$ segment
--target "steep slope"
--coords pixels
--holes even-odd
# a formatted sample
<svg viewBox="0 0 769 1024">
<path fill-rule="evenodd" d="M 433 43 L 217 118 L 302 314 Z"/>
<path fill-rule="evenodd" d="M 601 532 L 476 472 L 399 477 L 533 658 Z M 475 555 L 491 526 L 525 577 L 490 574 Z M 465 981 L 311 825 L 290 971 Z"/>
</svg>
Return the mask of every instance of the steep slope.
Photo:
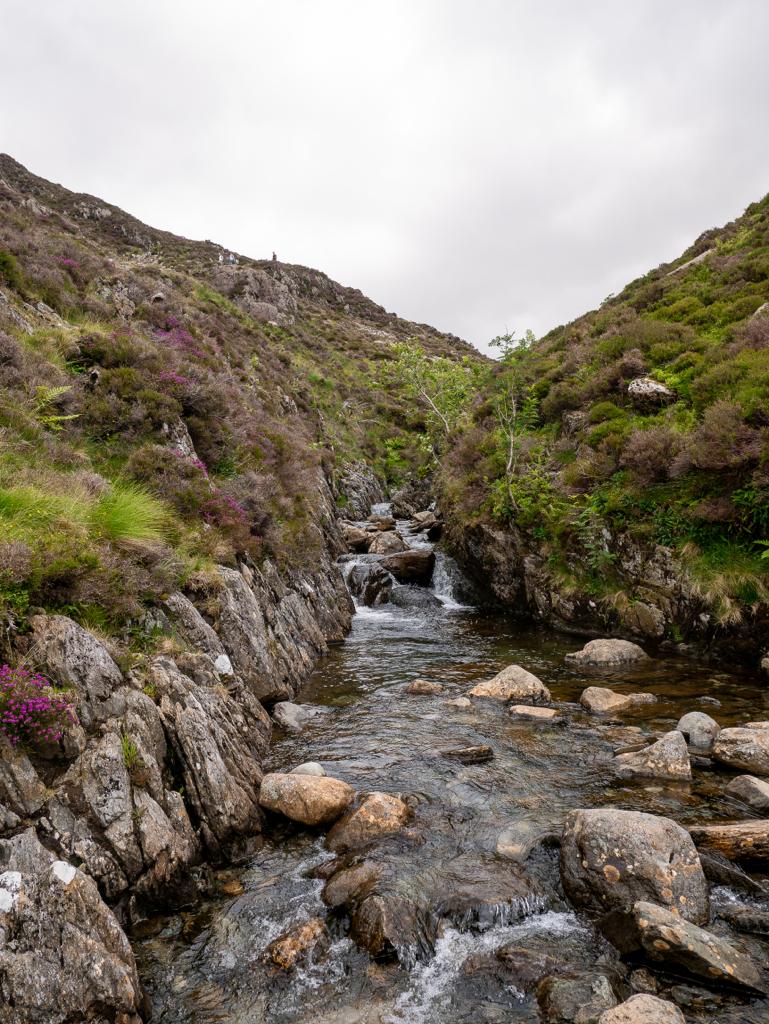
<svg viewBox="0 0 769 1024">
<path fill-rule="evenodd" d="M 468 560 L 490 571 L 497 595 L 506 602 L 530 610 L 554 622 L 595 631 L 600 628 L 670 639 L 742 640 L 750 657 L 766 645 L 769 562 L 761 557 L 769 536 L 769 196 L 722 229 L 705 232 L 677 261 L 655 269 L 591 312 L 530 345 L 501 338 L 504 357 L 466 429 L 445 458 L 442 477 L 445 503 L 451 508 L 454 542 Z"/>
</svg>

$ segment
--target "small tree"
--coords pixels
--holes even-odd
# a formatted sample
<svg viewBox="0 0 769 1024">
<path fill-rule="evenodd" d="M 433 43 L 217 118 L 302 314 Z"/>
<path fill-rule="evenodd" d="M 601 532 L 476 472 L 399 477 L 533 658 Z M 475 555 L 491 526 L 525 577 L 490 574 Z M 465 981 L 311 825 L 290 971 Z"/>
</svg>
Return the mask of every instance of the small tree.
<svg viewBox="0 0 769 1024">
<path fill-rule="evenodd" d="M 516 512 L 517 504 L 514 494 L 514 481 L 519 471 L 520 457 L 523 451 L 525 437 L 535 428 L 538 417 L 538 404 L 531 387 L 524 379 L 519 370 L 515 369 L 505 374 L 502 388 L 495 398 L 494 408 L 506 455 L 505 474 L 506 487 L 511 508 Z"/>
<path fill-rule="evenodd" d="M 527 352 L 537 339 L 531 329 L 527 329 L 523 338 L 516 339 L 515 332 L 508 331 L 492 339 L 489 343 L 490 347 L 500 350 L 500 361 L 504 363 L 513 362 L 518 355 Z"/>
</svg>

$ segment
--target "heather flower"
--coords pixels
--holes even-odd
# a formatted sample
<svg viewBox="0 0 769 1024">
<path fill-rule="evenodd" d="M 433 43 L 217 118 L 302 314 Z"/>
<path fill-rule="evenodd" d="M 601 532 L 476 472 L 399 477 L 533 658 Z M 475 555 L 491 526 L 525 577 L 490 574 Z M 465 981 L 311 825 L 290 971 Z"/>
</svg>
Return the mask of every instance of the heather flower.
<svg viewBox="0 0 769 1024">
<path fill-rule="evenodd" d="M 14 747 L 20 744 L 32 747 L 60 740 L 68 726 L 77 724 L 77 717 L 74 709 L 62 693 L 56 691 L 48 679 L 23 667 L 12 667 L 4 663 L 0 668 L 0 732 Z"/>
</svg>

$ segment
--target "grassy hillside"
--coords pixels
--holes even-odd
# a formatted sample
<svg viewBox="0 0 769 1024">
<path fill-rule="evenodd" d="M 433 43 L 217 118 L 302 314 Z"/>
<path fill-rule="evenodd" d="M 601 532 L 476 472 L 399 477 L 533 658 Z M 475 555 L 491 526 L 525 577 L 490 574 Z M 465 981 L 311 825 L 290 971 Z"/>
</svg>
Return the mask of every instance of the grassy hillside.
<svg viewBox="0 0 769 1024">
<path fill-rule="evenodd" d="M 8 156 L 0 156 L 0 621 L 18 626 L 31 606 L 63 610 L 81 619 L 109 627 L 135 615 L 144 603 L 216 562 L 269 556 L 287 565 L 306 564 L 316 554 L 320 537 L 312 525 L 319 468 L 334 484 L 345 464 L 361 458 L 394 479 L 425 461 L 418 440 L 421 413 L 404 397 L 378 382 L 393 345 L 417 335 L 428 353 L 456 358 L 474 353 L 463 341 L 393 317 L 356 290 L 340 286 L 315 270 L 232 255 L 211 242 L 193 242 L 149 227 L 99 199 L 77 194 L 32 175 Z"/>
<path fill-rule="evenodd" d="M 634 597 L 616 554 L 618 536 L 631 539 L 643 548 L 670 548 L 694 592 L 722 625 L 746 619 L 769 598 L 769 561 L 762 559 L 769 536 L 769 305 L 769 200 L 768 196 L 723 229 L 705 232 L 675 263 L 657 268 L 605 301 L 600 308 L 528 345 L 501 338 L 504 355 L 469 422 L 444 460 L 443 487 L 459 529 L 483 522 L 518 529 L 544 554 L 553 579 L 605 601 L 626 602 Z M 665 387 L 645 383 L 628 388 L 632 381 L 647 377 Z"/>
</svg>

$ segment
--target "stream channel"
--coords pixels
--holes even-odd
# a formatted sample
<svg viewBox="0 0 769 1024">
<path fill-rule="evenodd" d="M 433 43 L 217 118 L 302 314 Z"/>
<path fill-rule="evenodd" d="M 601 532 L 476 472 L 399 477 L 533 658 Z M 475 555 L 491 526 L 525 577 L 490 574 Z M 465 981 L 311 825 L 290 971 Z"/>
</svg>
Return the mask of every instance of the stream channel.
<svg viewBox="0 0 769 1024">
<path fill-rule="evenodd" d="M 666 732 L 689 710 L 707 711 L 724 727 L 769 717 L 769 696 L 757 676 L 728 671 L 685 658 L 656 657 L 641 667 L 601 674 L 565 665 L 563 656 L 585 642 L 462 603 L 461 575 L 439 550 L 432 584 L 439 606 L 359 608 L 350 635 L 320 663 L 297 700 L 318 710 L 301 733 L 276 733 L 265 771 L 286 771 L 303 762 L 320 761 L 327 773 L 363 790 L 407 795 L 416 815 L 404 834 L 381 841 L 373 855 L 387 864 L 384 886 L 397 905 L 415 909 L 404 915 L 402 940 L 390 959 L 375 960 L 349 937 L 349 920 L 331 913 L 321 899 L 323 866 L 333 858 L 324 847 L 324 835 L 269 816 L 262 846 L 249 864 L 219 874 L 219 892 L 193 908 L 154 920 L 134 945 L 158 1024 L 439 1024 L 542 1021 L 527 965 L 512 966 L 506 950 L 524 950 L 523 959 L 552 958 L 560 968 L 580 972 L 601 969 L 628 997 L 627 974 L 610 945 L 564 899 L 558 879 L 558 847 L 547 836 L 559 833 L 568 810 L 609 805 L 667 816 L 684 825 L 746 818 L 750 812 L 722 796 L 731 773 L 715 763 L 694 770 L 693 784 L 617 780 L 608 766 L 615 748 L 649 734 Z M 521 665 L 544 681 L 563 713 L 559 724 L 513 720 L 501 702 L 475 699 L 468 709 L 446 703 L 513 662 Z M 661 996 L 676 1000 L 688 1021 L 726 1024 L 769 1022 L 769 1002 L 708 988 L 652 965 Z M 332 944 L 318 960 L 284 973 L 265 961 L 264 949 L 291 926 L 316 916 L 326 920 Z M 585 713 L 577 701 L 584 687 L 597 683 L 624 692 L 648 689 L 659 699 L 607 721 Z M 485 763 L 462 766 L 441 751 L 479 744 L 491 745 L 495 757 Z M 509 858 L 509 841 L 545 836 L 522 865 Z M 443 693 L 431 696 L 407 695 L 403 687 L 417 677 L 442 683 Z M 738 897 L 730 888 L 712 888 L 713 909 Z M 769 911 L 769 901 L 751 896 L 746 901 Z"/>
</svg>

